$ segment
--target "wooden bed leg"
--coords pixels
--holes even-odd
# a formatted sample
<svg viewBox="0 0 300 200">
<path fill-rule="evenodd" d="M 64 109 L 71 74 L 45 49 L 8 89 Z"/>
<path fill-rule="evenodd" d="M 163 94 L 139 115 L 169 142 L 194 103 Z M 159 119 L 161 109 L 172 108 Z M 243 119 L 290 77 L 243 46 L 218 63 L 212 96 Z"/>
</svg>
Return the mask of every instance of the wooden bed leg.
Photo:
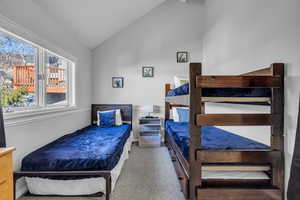
<svg viewBox="0 0 300 200">
<path fill-rule="evenodd" d="M 16 183 L 17 181 L 20 177 L 15 174 L 13 174 L 13 199 L 16 200 Z"/>
<path fill-rule="evenodd" d="M 16 200 L 16 181 L 14 177 L 13 180 L 13 199 Z"/>
<path fill-rule="evenodd" d="M 106 179 L 106 192 L 105 197 L 106 195 L 106 200 L 110 200 L 111 188 L 111 175 L 109 175 Z"/>
</svg>

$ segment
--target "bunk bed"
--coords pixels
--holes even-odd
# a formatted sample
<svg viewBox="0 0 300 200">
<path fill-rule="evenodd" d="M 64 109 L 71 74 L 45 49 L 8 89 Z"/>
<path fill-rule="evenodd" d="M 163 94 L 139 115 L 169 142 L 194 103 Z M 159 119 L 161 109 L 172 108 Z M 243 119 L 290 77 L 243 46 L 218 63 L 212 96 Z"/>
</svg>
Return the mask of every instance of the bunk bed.
<svg viewBox="0 0 300 200">
<path fill-rule="evenodd" d="M 125 161 L 128 157 L 132 141 L 132 104 L 93 104 L 91 117 L 92 121 L 91 125 L 75 132 L 61 137 L 29 154 L 23 158 L 22 162 L 21 171 L 14 172 L 14 187 L 16 187 L 16 181 L 24 176 L 30 191 L 34 191 L 29 195 L 58 196 L 102 196 L 104 193 L 106 200 L 109 200 L 111 192 L 121 172 L 122 167 Z M 124 123 L 120 125 L 105 127 L 99 126 L 98 116 L 100 111 L 109 111 L 119 109 Z"/>
<path fill-rule="evenodd" d="M 202 68 L 201 63 L 190 63 L 190 78 L 189 84 L 183 85 L 189 90 L 175 89 L 171 90 L 171 84 L 165 84 L 165 142 L 167 146 L 183 192 L 186 198 L 192 200 L 233 200 L 237 199 L 250 200 L 275 200 L 284 199 L 284 144 L 283 131 L 284 87 L 284 63 L 274 63 L 269 67 L 240 75 L 230 76 L 205 76 L 201 74 Z M 205 102 L 255 103 L 263 103 L 271 108 L 270 114 L 205 114 Z M 270 146 L 265 145 L 223 130 L 213 126 L 271 126 Z M 185 124 L 170 121 L 170 111 L 176 107 L 189 107 L 189 122 Z M 230 142 L 223 142 L 225 138 Z"/>
</svg>

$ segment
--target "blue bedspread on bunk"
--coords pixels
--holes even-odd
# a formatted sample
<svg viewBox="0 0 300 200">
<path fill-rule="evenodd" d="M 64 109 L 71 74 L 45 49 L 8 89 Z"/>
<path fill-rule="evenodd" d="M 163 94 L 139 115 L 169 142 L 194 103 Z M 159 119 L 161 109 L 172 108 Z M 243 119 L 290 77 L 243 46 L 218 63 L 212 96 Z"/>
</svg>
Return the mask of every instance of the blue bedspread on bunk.
<svg viewBox="0 0 300 200">
<path fill-rule="evenodd" d="M 256 141 L 240 136 L 218 128 L 211 126 L 202 126 L 201 140 L 202 144 L 201 145 L 201 149 L 210 150 L 231 150 L 238 149 L 242 150 L 259 149 L 270 149 L 270 147 L 266 145 Z M 188 123 L 184 122 L 175 122 L 171 120 L 167 120 L 165 123 L 165 127 L 168 134 L 172 137 L 186 159 L 188 159 L 189 151 L 189 140 Z"/>
<path fill-rule="evenodd" d="M 22 171 L 65 171 L 88 170 L 92 171 L 101 170 L 110 170 L 114 168 L 118 162 L 123 151 L 123 148 L 130 134 L 131 129 L 131 125 L 125 124 L 124 125 L 108 128 L 101 128 L 97 126 L 90 126 L 70 134 L 64 136 L 37 150 L 31 153 L 24 158 L 22 162 Z"/>
<path fill-rule="evenodd" d="M 272 91 L 268 88 L 205 88 L 203 89 L 202 90 L 202 96 L 207 97 L 270 97 Z M 189 94 L 189 83 L 187 83 L 177 88 L 173 89 L 169 91 L 168 92 L 167 96 L 176 96 L 185 95 Z"/>
</svg>

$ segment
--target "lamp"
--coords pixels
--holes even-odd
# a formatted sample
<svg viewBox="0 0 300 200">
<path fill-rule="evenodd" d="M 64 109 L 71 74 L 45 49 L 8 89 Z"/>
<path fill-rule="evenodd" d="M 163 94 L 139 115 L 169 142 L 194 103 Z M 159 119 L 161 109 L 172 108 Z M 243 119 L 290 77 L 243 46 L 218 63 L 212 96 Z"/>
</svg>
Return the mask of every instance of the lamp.
<svg viewBox="0 0 300 200">
<path fill-rule="evenodd" d="M 157 112 L 157 106 L 153 105 L 144 105 L 142 108 L 143 113 L 148 113 L 148 115 L 146 115 L 146 118 L 151 118 L 154 116 L 151 116 L 151 113 L 153 113 Z"/>
</svg>

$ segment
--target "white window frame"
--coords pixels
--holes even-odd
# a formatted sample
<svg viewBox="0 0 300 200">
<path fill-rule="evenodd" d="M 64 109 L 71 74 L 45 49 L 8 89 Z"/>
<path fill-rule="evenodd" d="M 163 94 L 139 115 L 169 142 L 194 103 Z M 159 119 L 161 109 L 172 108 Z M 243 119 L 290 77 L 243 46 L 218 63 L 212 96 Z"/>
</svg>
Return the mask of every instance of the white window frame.
<svg viewBox="0 0 300 200">
<path fill-rule="evenodd" d="M 9 31 L 1 26 L 1 21 L 2 17 L 0 14 L 0 32 L 23 42 L 32 46 L 37 49 L 37 54 L 35 59 L 36 67 L 36 72 L 35 93 L 35 106 L 15 108 L 14 107 L 13 112 L 8 112 L 4 113 L 4 119 L 12 119 L 21 117 L 25 117 L 35 115 L 46 114 L 56 112 L 64 111 L 73 110 L 77 108 L 75 102 L 75 76 L 76 58 L 70 59 L 59 52 L 64 52 L 61 50 L 56 50 L 59 48 L 51 48 L 55 50 L 52 50 L 46 46 L 38 45 L 38 42 L 34 42 L 34 40 L 30 41 L 24 38 L 27 36 L 23 37 Z M 46 98 L 46 70 L 45 59 L 44 61 L 46 51 L 60 58 L 67 60 L 68 64 L 67 69 L 67 92 L 66 96 L 67 104 L 54 106 L 55 105 L 47 105 Z M 26 29 L 15 27 L 12 29 L 16 29 L 20 32 L 24 32 L 28 34 L 35 35 L 27 31 L 23 31 Z M 35 36 L 37 41 L 43 41 L 39 43 L 48 43 Z M 41 76 L 45 78 L 40 79 Z"/>
</svg>

